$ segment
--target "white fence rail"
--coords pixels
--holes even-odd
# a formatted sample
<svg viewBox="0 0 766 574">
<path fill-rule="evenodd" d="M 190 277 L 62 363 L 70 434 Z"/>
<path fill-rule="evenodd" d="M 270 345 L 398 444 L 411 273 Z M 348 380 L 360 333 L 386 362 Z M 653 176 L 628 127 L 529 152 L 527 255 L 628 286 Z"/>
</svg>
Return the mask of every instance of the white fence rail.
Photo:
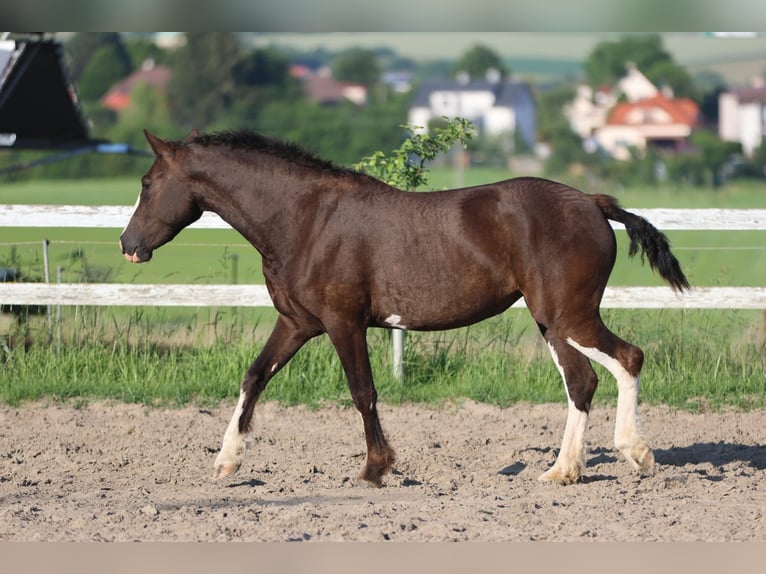
<svg viewBox="0 0 766 574">
<path fill-rule="evenodd" d="M 0 205 L 0 227 L 41 227 L 46 228 L 67 227 L 123 229 L 132 214 L 133 208 L 126 206 L 73 206 L 51 205 Z M 631 211 L 648 219 L 657 227 L 663 230 L 766 230 L 766 209 L 631 209 Z M 200 220 L 191 225 L 194 228 L 221 229 L 230 227 L 216 215 L 206 212 Z M 613 223 L 614 228 L 623 228 L 621 224 Z"/>
<path fill-rule="evenodd" d="M 264 285 L 132 284 L 86 283 L 0 283 L 0 303 L 19 305 L 77 305 L 100 306 L 177 306 L 198 307 L 205 306 L 272 307 L 272 302 Z M 682 309 L 766 309 L 766 287 L 695 287 L 691 293 L 676 294 L 668 287 L 607 287 L 602 303 L 602 308 L 628 308 L 651 309 L 663 308 Z M 524 307 L 523 299 L 514 307 Z"/>
</svg>

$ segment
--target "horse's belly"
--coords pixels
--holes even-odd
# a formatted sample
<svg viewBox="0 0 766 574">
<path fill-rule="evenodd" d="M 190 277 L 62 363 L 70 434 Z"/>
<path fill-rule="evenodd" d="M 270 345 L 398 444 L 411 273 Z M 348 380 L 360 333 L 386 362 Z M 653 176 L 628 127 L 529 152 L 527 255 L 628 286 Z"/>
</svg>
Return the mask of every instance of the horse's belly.
<svg viewBox="0 0 766 574">
<path fill-rule="evenodd" d="M 442 330 L 466 326 L 503 312 L 521 297 L 521 293 L 496 294 L 474 292 L 466 295 L 458 293 L 427 291 L 415 294 L 409 299 L 399 298 L 394 301 L 387 302 L 380 306 L 376 316 L 377 326 L 410 330 Z"/>
</svg>

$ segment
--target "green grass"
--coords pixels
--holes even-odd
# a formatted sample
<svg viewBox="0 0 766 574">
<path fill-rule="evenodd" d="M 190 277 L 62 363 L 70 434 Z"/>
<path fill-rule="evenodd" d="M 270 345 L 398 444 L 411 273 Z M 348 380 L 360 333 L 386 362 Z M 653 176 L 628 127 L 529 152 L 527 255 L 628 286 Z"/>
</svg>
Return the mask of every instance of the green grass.
<svg viewBox="0 0 766 574">
<path fill-rule="evenodd" d="M 200 324 L 181 326 L 147 311 L 135 311 L 127 324 L 121 319 L 114 324 L 112 310 L 83 310 L 78 318 L 69 318 L 76 326 L 59 352 L 45 344 L 34 344 L 27 353 L 17 350 L 6 356 L 0 374 L 0 401 L 11 404 L 40 399 L 71 400 L 109 399 L 155 405 L 213 404 L 236 397 L 241 378 L 261 347 L 272 322 L 252 323 L 238 314 L 233 326 L 222 321 L 214 334 L 206 317 L 198 320 L 209 334 L 200 337 Z M 438 333 L 408 333 L 405 360 L 405 382 L 392 378 L 389 333 L 372 329 L 368 336 L 373 370 L 380 398 L 387 403 L 422 402 L 437 404 L 464 398 L 504 406 L 519 402 L 563 402 L 565 397 L 559 375 L 527 312 L 513 309 L 500 316 L 468 328 Z M 642 347 L 646 356 L 642 378 L 641 399 L 645 402 L 666 404 L 687 410 L 766 407 L 766 365 L 762 315 L 754 311 L 651 311 L 611 310 L 604 313 L 607 324 L 622 337 Z M 326 337 L 311 340 L 273 380 L 262 398 L 289 404 L 351 403 L 341 366 Z M 614 404 L 617 388 L 610 374 L 596 366 L 601 382 L 596 398 L 596 404 Z"/>
<path fill-rule="evenodd" d="M 12 404 L 48 397 L 59 400 L 108 399 L 162 405 L 209 404 L 236 397 L 241 377 L 262 346 L 277 314 L 273 309 L 225 308 L 107 308 L 63 307 L 63 346 L 58 353 L 48 342 L 48 327 L 44 317 L 34 317 L 24 328 L 34 342 L 27 353 L 16 347 L 9 355 L 0 349 L 0 401 Z M 391 377 L 389 333 L 372 329 L 369 334 L 373 368 L 381 400 L 391 403 L 418 401 L 438 403 L 466 398 L 505 406 L 519 401 L 544 402 L 565 400 L 560 378 L 526 310 L 510 310 L 503 315 L 469 328 L 434 334 L 408 334 L 404 384 Z M 766 407 L 766 374 L 763 314 L 749 311 L 607 310 L 603 316 L 616 333 L 646 350 L 641 397 L 646 402 L 668 404 L 687 409 Z M 150 283 L 230 283 L 232 254 L 238 255 L 238 283 L 263 283 L 259 255 L 232 230 L 184 230 L 174 241 L 157 251 L 151 263 L 138 266 L 123 261 L 116 246 L 118 230 L 0 228 L 0 265 L 8 264 L 13 253 L 27 277 L 42 278 L 41 240 L 50 239 L 51 267 L 63 267 L 63 280 Z M 766 231 L 742 232 L 668 232 L 678 256 L 693 285 L 766 286 Z M 309 343 L 270 384 L 263 399 L 317 405 L 323 401 L 350 402 L 341 368 L 325 336 Z M 0 203 L 133 204 L 138 181 L 36 182 L 0 185 Z M 721 191 L 685 189 L 640 189 L 614 191 L 626 207 L 766 207 L 766 194 L 758 184 L 735 184 Z M 611 285 L 662 285 L 661 280 L 638 260 L 628 260 L 625 234 L 618 234 L 619 254 Z M 617 392 L 611 376 L 597 366 L 601 381 L 595 403 L 613 403 Z M 466 185 L 509 177 L 504 170 L 471 170 L 465 173 Z M 452 176 L 449 170 L 433 170 L 432 185 L 437 183 Z"/>
<path fill-rule="evenodd" d="M 69 180 L 33 180 L 14 182 L 0 182 L 0 203 L 4 204 L 97 205 L 133 205 L 140 190 L 140 178 L 128 178 Z"/>
</svg>

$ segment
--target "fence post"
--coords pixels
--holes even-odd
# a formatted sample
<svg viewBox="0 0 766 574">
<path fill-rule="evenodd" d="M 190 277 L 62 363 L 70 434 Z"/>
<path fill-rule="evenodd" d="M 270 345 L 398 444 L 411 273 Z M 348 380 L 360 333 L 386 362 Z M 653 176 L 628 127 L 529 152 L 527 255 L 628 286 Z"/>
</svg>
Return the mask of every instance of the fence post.
<svg viewBox="0 0 766 574">
<path fill-rule="evenodd" d="M 48 247 L 50 242 L 47 238 L 42 241 L 44 268 L 44 279 L 46 284 L 50 283 L 50 277 L 49 258 Z M 49 344 L 53 339 L 53 333 L 52 310 L 51 305 L 47 305 L 46 309 L 48 322 L 49 340 L 48 338 Z"/>
<path fill-rule="evenodd" d="M 56 308 L 56 348 L 58 354 L 61 350 L 62 338 L 61 313 L 61 306 L 59 303 Z M 57 283 L 62 283 L 62 277 L 63 267 L 59 266 L 57 268 Z"/>
<path fill-rule="evenodd" d="M 401 381 L 404 375 L 403 368 L 404 342 L 404 331 L 402 330 L 395 329 L 391 331 L 392 335 L 393 350 L 392 369 L 393 377 L 397 380 Z"/>
</svg>

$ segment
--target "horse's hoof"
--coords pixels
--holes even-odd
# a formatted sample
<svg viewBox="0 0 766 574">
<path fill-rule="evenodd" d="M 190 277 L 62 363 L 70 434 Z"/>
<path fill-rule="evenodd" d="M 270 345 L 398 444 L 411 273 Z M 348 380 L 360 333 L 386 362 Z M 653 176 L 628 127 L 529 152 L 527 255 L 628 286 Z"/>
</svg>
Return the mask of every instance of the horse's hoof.
<svg viewBox="0 0 766 574">
<path fill-rule="evenodd" d="M 644 445 L 623 451 L 622 453 L 633 468 L 642 474 L 650 475 L 654 474 L 655 460 L 653 452 L 649 446 L 645 444 Z"/>
<path fill-rule="evenodd" d="M 215 472 L 213 476 L 213 480 L 217 480 L 225 477 L 235 473 L 240 468 L 240 464 L 231 462 L 227 463 L 215 464 Z"/>
<path fill-rule="evenodd" d="M 358 478 L 363 481 L 372 486 L 378 488 L 382 487 L 382 476 L 386 473 L 387 469 L 374 468 L 367 466 L 362 471 Z"/>
<path fill-rule="evenodd" d="M 564 472 L 559 470 L 555 465 L 538 477 L 538 480 L 544 482 L 554 482 L 564 486 L 576 483 L 581 480 L 581 473 L 575 470 Z"/>
</svg>

